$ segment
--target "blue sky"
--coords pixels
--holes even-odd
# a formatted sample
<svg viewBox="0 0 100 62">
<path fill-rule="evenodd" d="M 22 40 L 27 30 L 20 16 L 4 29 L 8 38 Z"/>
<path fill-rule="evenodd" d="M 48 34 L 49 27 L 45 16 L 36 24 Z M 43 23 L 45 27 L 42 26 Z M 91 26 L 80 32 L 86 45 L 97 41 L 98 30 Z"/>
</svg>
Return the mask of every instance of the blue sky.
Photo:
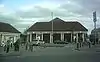
<svg viewBox="0 0 100 62">
<path fill-rule="evenodd" d="M 30 4 L 35 4 L 42 1 L 43 0 L 5 0 L 1 2 L 7 7 L 11 9 L 17 9 L 21 6 L 22 6 Z"/>
<path fill-rule="evenodd" d="M 89 28 L 89 34 L 93 28 L 93 26 L 92 15 L 93 11 L 97 11 L 97 17 L 98 19 L 97 24 L 97 28 L 99 28 L 100 26 L 100 17 L 99 19 L 100 15 L 99 16 L 100 12 L 100 1 L 98 0 L 0 0 L 1 1 L 0 8 L 0 22 L 4 22 L 12 24 L 12 25 L 20 31 L 22 32 L 27 28 L 29 27 L 36 22 L 49 21 L 51 20 L 51 12 L 53 12 L 54 17 L 58 17 L 66 21 L 77 21 L 84 25 L 88 30 Z"/>
</svg>

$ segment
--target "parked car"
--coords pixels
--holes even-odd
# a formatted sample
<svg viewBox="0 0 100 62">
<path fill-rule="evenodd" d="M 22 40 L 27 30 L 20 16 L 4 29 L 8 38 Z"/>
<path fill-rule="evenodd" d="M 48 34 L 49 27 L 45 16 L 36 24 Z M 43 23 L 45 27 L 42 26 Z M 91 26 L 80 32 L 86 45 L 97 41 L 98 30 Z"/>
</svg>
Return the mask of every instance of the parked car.
<svg viewBox="0 0 100 62">
<path fill-rule="evenodd" d="M 4 47 L 5 45 L 2 41 L 0 44 L 0 47 Z"/>
<path fill-rule="evenodd" d="M 33 40 L 33 42 L 32 40 L 33 44 L 44 44 L 46 43 L 42 40 Z"/>
<path fill-rule="evenodd" d="M 63 41 L 57 40 L 53 42 L 55 43 L 53 44 L 68 44 L 68 42 L 67 41 Z"/>
</svg>

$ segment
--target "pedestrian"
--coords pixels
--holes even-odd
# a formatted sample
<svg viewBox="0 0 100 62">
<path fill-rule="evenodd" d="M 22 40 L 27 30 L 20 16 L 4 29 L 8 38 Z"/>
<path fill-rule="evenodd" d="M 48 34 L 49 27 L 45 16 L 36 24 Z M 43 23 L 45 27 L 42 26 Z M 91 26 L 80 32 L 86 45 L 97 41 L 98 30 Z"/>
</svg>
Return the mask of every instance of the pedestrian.
<svg viewBox="0 0 100 62">
<path fill-rule="evenodd" d="M 27 41 L 25 46 L 27 47 L 24 49 L 28 50 L 29 41 L 28 43 Z"/>
<path fill-rule="evenodd" d="M 2 41 L 2 45 L 4 49 L 5 52 L 6 50 L 6 45 L 5 41 Z"/>
<path fill-rule="evenodd" d="M 91 43 L 88 37 L 87 39 L 88 47 L 91 48 Z"/>
<path fill-rule="evenodd" d="M 76 50 L 81 50 L 79 49 L 80 45 L 79 47 L 79 42 L 77 42 L 77 46 Z"/>
<path fill-rule="evenodd" d="M 14 49 L 15 51 L 19 51 L 20 39 L 18 39 L 14 44 Z"/>
<path fill-rule="evenodd" d="M 16 46 L 18 52 L 19 50 L 20 40 L 19 38 L 16 42 Z"/>
<path fill-rule="evenodd" d="M 13 47 L 13 43 L 11 41 L 11 49 Z"/>
<path fill-rule="evenodd" d="M 33 43 L 31 41 L 29 44 L 29 49 L 32 53 L 33 49 Z"/>
<path fill-rule="evenodd" d="M 12 45 L 14 45 L 14 51 L 16 51 L 16 42 Z"/>
<path fill-rule="evenodd" d="M 78 40 L 79 42 L 79 46 L 81 49 L 82 45 L 82 42 L 83 40 L 81 36 L 80 36 Z"/>
<path fill-rule="evenodd" d="M 4 51 L 6 51 L 6 43 L 4 46 Z"/>
<path fill-rule="evenodd" d="M 81 41 L 82 43 L 82 40 L 80 36 L 79 36 L 77 41 L 76 42 L 76 50 L 78 50 L 79 52 L 81 45 L 82 47 Z"/>
<path fill-rule="evenodd" d="M 7 47 L 6 53 L 8 53 L 10 48 L 10 40 L 7 40 L 7 44 L 6 49 Z"/>
</svg>

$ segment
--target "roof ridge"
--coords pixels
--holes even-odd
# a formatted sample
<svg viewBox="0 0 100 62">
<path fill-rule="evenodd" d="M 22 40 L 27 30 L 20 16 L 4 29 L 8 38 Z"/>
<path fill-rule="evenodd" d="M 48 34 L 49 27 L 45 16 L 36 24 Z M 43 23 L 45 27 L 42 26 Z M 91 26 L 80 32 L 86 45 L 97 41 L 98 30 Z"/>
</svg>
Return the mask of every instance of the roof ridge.
<svg viewBox="0 0 100 62">
<path fill-rule="evenodd" d="M 51 21 L 55 22 L 56 20 L 56 22 L 60 21 L 61 22 L 65 22 L 65 21 L 57 17 L 48 22 L 53 22 Z"/>
<path fill-rule="evenodd" d="M 0 22 L 1 23 L 5 24 L 9 24 L 10 23 Z"/>
</svg>

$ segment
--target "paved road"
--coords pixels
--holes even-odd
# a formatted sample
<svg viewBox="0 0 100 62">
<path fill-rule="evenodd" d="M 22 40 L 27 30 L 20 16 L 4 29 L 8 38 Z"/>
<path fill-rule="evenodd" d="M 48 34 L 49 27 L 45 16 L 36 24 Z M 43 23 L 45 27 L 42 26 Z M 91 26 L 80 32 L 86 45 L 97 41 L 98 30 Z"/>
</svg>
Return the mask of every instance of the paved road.
<svg viewBox="0 0 100 62">
<path fill-rule="evenodd" d="M 51 47 L 43 49 L 33 52 L 24 52 L 19 55 L 14 55 L 2 56 L 1 54 L 0 58 L 0 62 L 100 62 L 100 46 L 95 46 L 97 47 L 90 48 L 92 49 L 84 48 L 79 51 L 73 50 L 70 48 L 63 47 L 59 48 L 60 47 L 54 48 L 56 47 Z"/>
</svg>

